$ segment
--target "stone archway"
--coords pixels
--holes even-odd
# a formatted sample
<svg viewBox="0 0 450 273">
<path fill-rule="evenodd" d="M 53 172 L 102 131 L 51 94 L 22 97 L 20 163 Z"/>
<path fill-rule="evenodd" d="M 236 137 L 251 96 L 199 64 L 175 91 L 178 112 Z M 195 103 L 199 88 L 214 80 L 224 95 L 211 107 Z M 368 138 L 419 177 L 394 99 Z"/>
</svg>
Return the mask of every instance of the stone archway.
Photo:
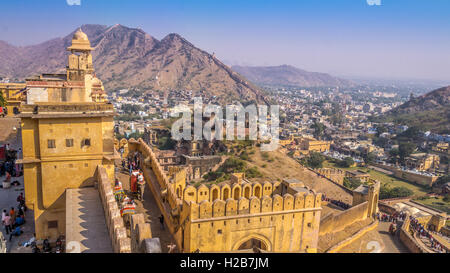
<svg viewBox="0 0 450 273">
<path fill-rule="evenodd" d="M 255 247 L 265 251 L 272 251 L 272 247 L 270 241 L 264 236 L 257 234 L 253 234 L 243 238 L 234 244 L 233 250 L 235 251 L 251 249 L 255 248 Z"/>
</svg>

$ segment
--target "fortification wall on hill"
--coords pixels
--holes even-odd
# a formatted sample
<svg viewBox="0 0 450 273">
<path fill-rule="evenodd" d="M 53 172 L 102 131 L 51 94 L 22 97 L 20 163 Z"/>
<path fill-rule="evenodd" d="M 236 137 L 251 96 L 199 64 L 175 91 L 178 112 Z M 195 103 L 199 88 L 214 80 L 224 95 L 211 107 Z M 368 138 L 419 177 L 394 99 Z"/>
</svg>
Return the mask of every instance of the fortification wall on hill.
<svg viewBox="0 0 450 273">
<path fill-rule="evenodd" d="M 363 220 L 367 218 L 368 216 L 369 203 L 367 201 L 343 211 L 336 214 L 330 213 L 321 220 L 320 225 L 319 236 L 327 233 L 334 232 L 341 230 L 357 221 Z"/>
</svg>

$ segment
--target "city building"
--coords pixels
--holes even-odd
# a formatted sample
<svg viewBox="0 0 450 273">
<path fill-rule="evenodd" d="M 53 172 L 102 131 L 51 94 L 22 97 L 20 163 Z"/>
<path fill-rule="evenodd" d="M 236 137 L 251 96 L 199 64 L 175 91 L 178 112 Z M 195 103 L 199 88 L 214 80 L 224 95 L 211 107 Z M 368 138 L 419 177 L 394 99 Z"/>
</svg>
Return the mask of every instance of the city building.
<svg viewBox="0 0 450 273">
<path fill-rule="evenodd" d="M 109 177 L 113 182 L 114 176 L 114 123 L 113 119 L 114 111 L 113 105 L 105 102 L 101 81 L 96 78 L 93 70 L 90 44 L 86 35 L 80 30 L 73 35 L 72 45 L 67 49 L 71 52 L 67 69 L 67 74 L 45 74 L 35 78 L 27 80 L 27 102 L 22 105 L 21 121 L 23 152 L 23 159 L 18 161 L 24 165 L 24 177 L 25 197 L 28 207 L 34 210 L 36 238 L 54 238 L 65 233 L 65 193 L 66 189 L 80 188 L 94 185 L 94 176 L 98 165 L 104 165 Z"/>
</svg>

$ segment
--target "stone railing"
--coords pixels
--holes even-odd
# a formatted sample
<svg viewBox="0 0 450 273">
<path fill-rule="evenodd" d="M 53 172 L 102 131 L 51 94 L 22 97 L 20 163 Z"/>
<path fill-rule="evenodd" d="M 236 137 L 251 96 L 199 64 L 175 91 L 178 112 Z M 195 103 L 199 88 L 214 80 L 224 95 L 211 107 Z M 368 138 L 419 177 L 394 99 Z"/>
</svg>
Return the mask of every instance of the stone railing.
<svg viewBox="0 0 450 273">
<path fill-rule="evenodd" d="M 114 196 L 111 183 L 108 178 L 106 171 L 102 166 L 98 166 L 97 169 L 96 176 L 98 185 L 98 189 L 104 210 L 106 223 L 112 243 L 114 253 L 131 253 L 131 240 L 127 236 L 127 231 L 124 225 L 124 222 Z"/>
</svg>

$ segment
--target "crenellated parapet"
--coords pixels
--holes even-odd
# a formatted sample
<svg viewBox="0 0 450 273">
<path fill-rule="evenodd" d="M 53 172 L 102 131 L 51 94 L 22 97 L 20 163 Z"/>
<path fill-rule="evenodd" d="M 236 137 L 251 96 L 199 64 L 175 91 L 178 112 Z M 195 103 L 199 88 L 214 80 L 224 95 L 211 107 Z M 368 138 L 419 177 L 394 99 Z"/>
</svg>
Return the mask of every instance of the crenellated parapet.
<svg viewBox="0 0 450 273">
<path fill-rule="evenodd" d="M 176 206 L 181 203 L 181 199 L 178 198 L 175 191 L 174 185 L 171 183 L 169 178 L 164 170 L 158 162 L 156 155 L 150 147 L 140 138 L 138 141 L 131 139 L 128 142 L 128 146 L 130 153 L 137 151 L 141 153 L 143 158 L 143 164 L 151 169 L 156 177 L 156 180 L 159 185 L 160 189 L 164 192 L 165 197 L 173 210 Z M 149 175 L 144 168 L 144 174 L 148 180 Z"/>
<path fill-rule="evenodd" d="M 225 217 L 253 216 L 276 213 L 291 213 L 295 211 L 302 211 L 321 210 L 321 194 L 307 193 L 298 193 L 293 196 L 293 195 L 287 193 L 282 196 L 278 194 L 271 196 L 265 195 L 260 198 L 252 195 L 250 198 L 241 197 L 237 200 L 230 198 L 226 200 L 217 199 L 213 201 L 203 200 L 199 203 L 185 200 L 184 205 L 190 209 L 190 220 L 193 221 L 198 220 Z"/>
<path fill-rule="evenodd" d="M 131 241 L 127 236 L 127 232 L 116 201 L 113 193 L 111 181 L 108 178 L 105 168 L 101 166 L 97 166 L 96 177 L 101 201 L 104 209 L 106 223 L 112 243 L 114 252 L 117 253 L 126 253 L 131 252 Z"/>
<path fill-rule="evenodd" d="M 183 196 L 184 201 L 200 203 L 205 200 L 212 202 L 219 199 L 225 201 L 229 199 L 238 200 L 243 197 L 249 199 L 252 197 L 262 198 L 264 196 L 270 196 L 277 193 L 281 194 L 280 182 L 266 182 L 262 183 L 258 182 L 252 182 L 245 180 L 240 183 L 226 183 L 226 182 L 218 184 L 208 185 L 203 184 L 198 187 L 188 186 L 184 189 Z"/>
<path fill-rule="evenodd" d="M 334 182 L 342 185 L 345 177 L 346 176 L 346 172 L 344 170 L 333 168 L 322 168 L 318 169 L 315 169 L 314 171 L 324 177 L 325 177 Z"/>
</svg>

